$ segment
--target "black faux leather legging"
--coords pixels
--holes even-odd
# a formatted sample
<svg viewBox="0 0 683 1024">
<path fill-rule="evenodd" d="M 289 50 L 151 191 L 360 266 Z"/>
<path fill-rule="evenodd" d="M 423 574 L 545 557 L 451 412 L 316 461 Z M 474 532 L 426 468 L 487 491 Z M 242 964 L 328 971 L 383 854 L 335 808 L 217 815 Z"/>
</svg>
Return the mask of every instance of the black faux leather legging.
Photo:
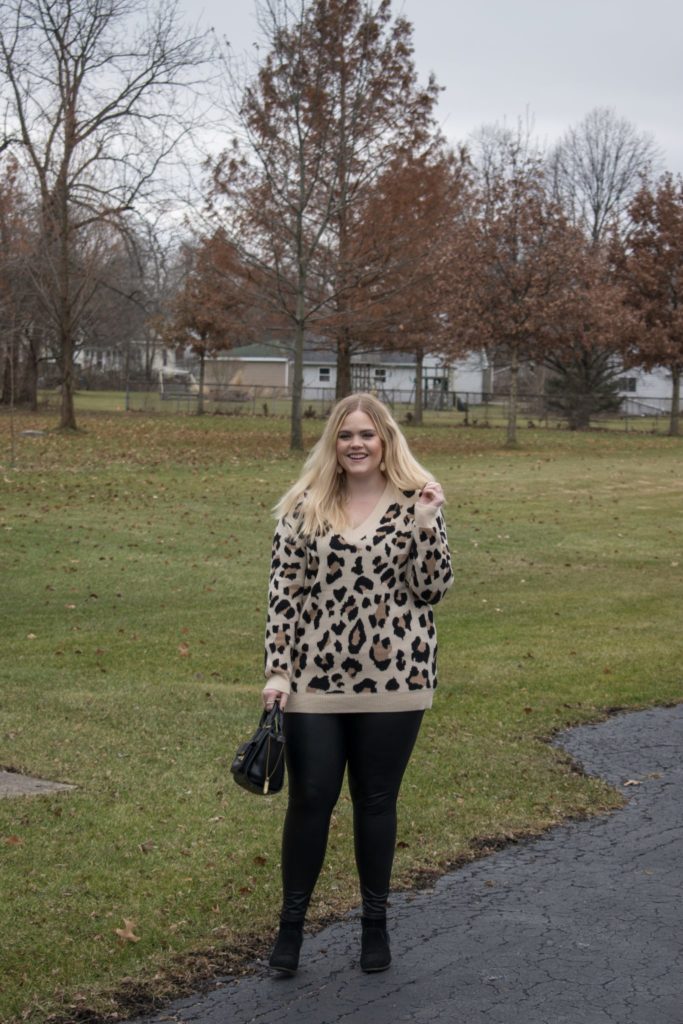
<svg viewBox="0 0 683 1024">
<path fill-rule="evenodd" d="M 396 803 L 403 775 L 418 734 L 424 711 L 324 714 L 292 713 L 284 715 L 289 796 L 283 835 L 282 862 L 283 884 L 282 920 L 301 921 L 304 917 L 324 859 L 331 815 L 338 799 L 347 765 L 354 816 L 354 846 L 362 899 L 362 912 L 365 917 L 380 918 L 385 914 L 396 839 Z"/>
</svg>

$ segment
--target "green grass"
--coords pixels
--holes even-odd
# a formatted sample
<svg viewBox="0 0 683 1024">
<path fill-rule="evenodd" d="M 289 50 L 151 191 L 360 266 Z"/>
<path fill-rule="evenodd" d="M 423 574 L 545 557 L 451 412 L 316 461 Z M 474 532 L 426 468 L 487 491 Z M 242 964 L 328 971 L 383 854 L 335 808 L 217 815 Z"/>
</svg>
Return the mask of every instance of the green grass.
<svg viewBox="0 0 683 1024">
<path fill-rule="evenodd" d="M 288 422 L 275 418 L 82 415 L 83 432 L 69 437 L 50 430 L 47 415 L 19 416 L 17 428 L 46 428 L 44 437 L 18 437 L 16 468 L 8 468 L 9 419 L 0 416 L 0 557 L 3 648 L 0 696 L 0 765 L 76 784 L 73 793 L 0 802 L 1 944 L 0 1021 L 126 1013 L 213 972 L 239 966 L 248 952 L 262 947 L 274 925 L 279 897 L 278 860 L 284 797 L 261 801 L 234 787 L 227 771 L 233 750 L 255 725 L 261 684 L 263 623 L 273 503 L 297 472 L 299 461 L 287 454 Z M 544 740 L 566 725 L 595 719 L 612 707 L 632 708 L 683 699 L 679 650 L 683 557 L 681 441 L 634 434 L 525 431 L 518 451 L 504 450 L 501 430 L 407 430 L 415 451 L 444 484 L 457 583 L 438 612 L 441 682 L 403 786 L 395 885 L 413 886 L 509 837 L 536 833 L 569 815 L 593 814 L 617 805 L 621 797 L 602 783 L 581 776 Z M 329 852 L 313 915 L 320 921 L 358 904 L 347 794 L 335 814 Z M 126 920 L 133 921 L 137 943 L 116 936 Z M 320 423 L 305 424 L 308 443 L 318 434 Z"/>
</svg>

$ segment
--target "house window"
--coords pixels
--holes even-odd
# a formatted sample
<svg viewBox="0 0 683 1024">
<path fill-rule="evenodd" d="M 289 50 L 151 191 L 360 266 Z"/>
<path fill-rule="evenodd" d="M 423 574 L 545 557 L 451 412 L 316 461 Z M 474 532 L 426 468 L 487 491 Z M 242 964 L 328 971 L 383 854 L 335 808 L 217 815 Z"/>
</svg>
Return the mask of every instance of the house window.
<svg viewBox="0 0 683 1024">
<path fill-rule="evenodd" d="M 320 367 L 319 370 L 319 382 L 324 383 L 322 382 L 330 383 L 330 367 Z"/>
<path fill-rule="evenodd" d="M 635 393 L 637 389 L 637 377 L 623 377 L 619 379 L 619 390 L 631 393 Z"/>
<path fill-rule="evenodd" d="M 374 378 L 375 384 L 384 384 L 386 381 L 386 368 L 375 368 L 374 373 Z"/>
</svg>

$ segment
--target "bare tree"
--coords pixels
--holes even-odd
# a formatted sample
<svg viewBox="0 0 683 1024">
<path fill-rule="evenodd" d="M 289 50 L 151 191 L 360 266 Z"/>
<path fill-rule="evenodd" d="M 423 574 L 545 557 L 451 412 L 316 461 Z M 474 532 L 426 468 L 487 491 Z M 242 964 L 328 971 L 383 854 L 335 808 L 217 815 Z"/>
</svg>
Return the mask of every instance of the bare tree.
<svg viewBox="0 0 683 1024">
<path fill-rule="evenodd" d="M 619 117 L 612 108 L 594 108 L 578 125 L 568 130 L 549 158 L 548 168 L 554 192 L 572 223 L 581 230 L 600 262 L 609 238 L 622 236 L 628 221 L 628 207 L 644 176 L 660 156 L 651 135 L 640 132 L 629 120 Z M 611 329 L 600 329 L 601 318 L 589 317 L 590 330 L 582 330 L 582 342 L 574 349 L 567 347 L 553 359 L 553 370 L 557 377 L 555 385 L 576 407 L 572 415 L 585 420 L 586 410 L 599 407 L 602 400 L 618 402 L 618 379 L 623 371 L 619 353 L 621 341 Z M 608 307 L 612 302 L 604 290 L 610 282 L 606 278 L 600 285 Z"/>
<path fill-rule="evenodd" d="M 178 236 L 177 229 L 169 231 L 162 214 L 154 218 L 150 216 L 139 219 L 131 230 L 126 233 L 125 240 L 132 273 L 126 298 L 136 304 L 140 313 L 139 329 L 135 340 L 140 343 L 135 356 L 135 360 L 131 362 L 130 344 L 127 349 L 126 372 L 127 380 L 131 371 L 140 373 L 148 385 L 152 383 L 155 365 L 160 349 L 165 346 L 164 335 L 166 321 L 170 315 L 176 294 L 182 283 L 185 273 L 183 254 L 185 244 Z"/>
<path fill-rule="evenodd" d="M 191 91 L 183 110 L 177 88 L 192 85 L 205 58 L 205 36 L 188 31 L 179 21 L 175 0 L 162 0 L 143 17 L 135 0 L 4 0 L 0 5 L 0 71 L 6 82 L 4 93 L 10 135 L 4 141 L 18 157 L 37 197 L 41 250 L 32 268 L 59 362 L 62 385 L 60 427 L 74 429 L 74 355 L 80 328 L 99 281 L 101 248 L 108 229 L 123 230 L 128 216 L 138 203 L 149 201 L 154 182 L 187 129 Z"/>
<path fill-rule="evenodd" d="M 549 164 L 557 195 L 573 222 L 581 227 L 595 245 L 603 240 L 608 229 L 620 222 L 630 201 L 640 185 L 641 177 L 658 159 L 657 148 L 651 136 L 641 132 L 627 119 L 618 117 L 612 108 L 597 107 L 587 114 L 579 124 L 568 129 L 550 156 Z"/>
<path fill-rule="evenodd" d="M 557 344 L 558 325 L 564 321 L 573 302 L 569 285 L 575 269 L 577 231 L 569 225 L 557 201 L 549 195 L 543 161 L 526 125 L 520 121 L 515 129 L 494 125 L 480 133 L 475 151 L 475 193 L 470 216 L 455 224 L 445 265 L 451 280 L 449 320 L 458 347 L 471 338 L 470 349 L 483 345 L 493 361 L 504 362 L 510 378 L 507 433 L 507 445 L 517 444 L 517 405 L 519 372 L 524 364 L 542 362 L 547 350 Z"/>
</svg>

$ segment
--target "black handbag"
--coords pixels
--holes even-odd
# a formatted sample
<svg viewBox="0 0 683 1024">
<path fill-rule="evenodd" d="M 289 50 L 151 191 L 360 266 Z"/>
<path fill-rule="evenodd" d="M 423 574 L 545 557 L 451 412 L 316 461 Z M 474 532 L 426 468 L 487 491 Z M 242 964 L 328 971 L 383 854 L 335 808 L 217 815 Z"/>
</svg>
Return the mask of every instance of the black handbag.
<svg viewBox="0 0 683 1024">
<path fill-rule="evenodd" d="M 258 727 L 252 737 L 239 747 L 231 766 L 231 771 L 237 784 L 255 794 L 266 795 L 279 792 L 283 787 L 285 770 L 283 720 L 282 712 L 277 701 L 270 711 L 263 711 Z"/>
</svg>

